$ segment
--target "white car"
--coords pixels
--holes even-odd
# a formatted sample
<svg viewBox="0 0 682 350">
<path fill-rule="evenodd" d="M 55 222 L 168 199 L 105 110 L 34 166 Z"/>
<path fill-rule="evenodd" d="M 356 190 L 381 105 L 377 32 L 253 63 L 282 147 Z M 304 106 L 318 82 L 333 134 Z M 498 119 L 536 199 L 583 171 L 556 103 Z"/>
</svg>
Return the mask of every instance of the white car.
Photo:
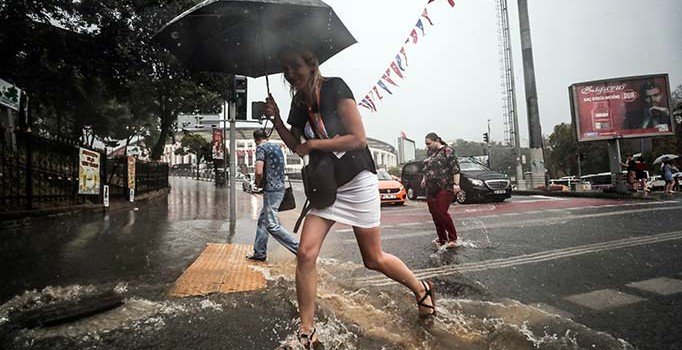
<svg viewBox="0 0 682 350">
<path fill-rule="evenodd" d="M 253 174 L 246 174 L 243 181 L 242 182 L 242 188 L 244 192 L 255 194 L 264 192 L 263 191 L 263 189 L 255 185 L 255 175 Z"/>
<path fill-rule="evenodd" d="M 663 190 L 665 186 L 665 181 L 661 175 L 655 175 L 646 180 L 647 187 L 652 191 L 656 191 Z"/>
</svg>

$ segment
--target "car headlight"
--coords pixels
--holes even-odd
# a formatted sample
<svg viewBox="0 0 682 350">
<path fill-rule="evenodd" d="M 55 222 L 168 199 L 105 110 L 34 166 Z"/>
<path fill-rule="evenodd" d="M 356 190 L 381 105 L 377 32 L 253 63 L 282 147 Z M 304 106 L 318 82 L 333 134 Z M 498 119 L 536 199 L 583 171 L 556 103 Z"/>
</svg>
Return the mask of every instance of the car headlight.
<svg viewBox="0 0 682 350">
<path fill-rule="evenodd" d="M 473 185 L 479 187 L 484 187 L 484 182 L 481 180 L 473 179 L 469 179 L 469 180 L 472 184 Z"/>
<path fill-rule="evenodd" d="M 398 192 L 403 191 L 405 189 L 404 186 L 400 186 Z"/>
</svg>

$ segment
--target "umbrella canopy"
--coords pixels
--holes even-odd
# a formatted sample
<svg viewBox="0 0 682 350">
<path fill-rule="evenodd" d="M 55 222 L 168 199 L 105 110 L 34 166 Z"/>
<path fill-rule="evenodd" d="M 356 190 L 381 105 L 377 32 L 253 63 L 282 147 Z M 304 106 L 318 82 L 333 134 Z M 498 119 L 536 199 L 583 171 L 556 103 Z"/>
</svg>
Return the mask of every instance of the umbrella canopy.
<svg viewBox="0 0 682 350">
<path fill-rule="evenodd" d="M 661 163 L 665 161 L 668 161 L 673 160 L 679 158 L 679 156 L 674 154 L 664 154 L 655 159 L 653 163 L 656 164 Z"/>
<path fill-rule="evenodd" d="M 642 153 L 635 153 L 637 154 L 633 154 L 632 157 L 633 158 L 640 158 L 642 157 Z"/>
<path fill-rule="evenodd" d="M 310 50 L 316 54 L 320 64 L 356 41 L 330 6 L 319 0 L 206 0 L 177 17 L 163 27 L 155 36 L 167 48 L 191 70 L 219 72 L 257 77 L 281 72 L 281 66 L 277 59 L 278 52 L 287 47 L 291 47 Z"/>
</svg>

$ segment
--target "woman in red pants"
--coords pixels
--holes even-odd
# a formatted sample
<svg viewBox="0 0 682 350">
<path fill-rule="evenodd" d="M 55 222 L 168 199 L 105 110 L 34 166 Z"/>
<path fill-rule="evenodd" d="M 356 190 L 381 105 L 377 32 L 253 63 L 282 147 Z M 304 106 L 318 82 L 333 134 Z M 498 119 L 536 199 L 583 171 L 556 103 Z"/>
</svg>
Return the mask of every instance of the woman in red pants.
<svg viewBox="0 0 682 350">
<path fill-rule="evenodd" d="M 448 248 L 456 248 L 458 236 L 453 222 L 448 210 L 456 195 L 460 190 L 460 170 L 455 151 L 450 147 L 435 133 L 428 133 L 425 138 L 425 144 L 427 148 L 427 157 L 424 162 L 424 175 L 422 181 L 422 187 L 426 187 L 427 197 L 427 204 L 435 225 L 438 236 L 433 242 L 440 247 L 444 245 Z"/>
</svg>

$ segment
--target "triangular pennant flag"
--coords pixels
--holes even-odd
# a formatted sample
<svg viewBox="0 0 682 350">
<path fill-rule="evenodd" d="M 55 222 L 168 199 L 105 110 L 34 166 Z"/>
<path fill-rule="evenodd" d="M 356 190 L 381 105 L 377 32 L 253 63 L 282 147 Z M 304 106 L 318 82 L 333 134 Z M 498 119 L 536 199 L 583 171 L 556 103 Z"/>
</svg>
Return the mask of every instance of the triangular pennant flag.
<svg viewBox="0 0 682 350">
<path fill-rule="evenodd" d="M 405 49 L 403 46 L 400 51 L 400 52 L 403 56 L 405 61 L 405 66 L 409 66 L 407 60 Z"/>
<path fill-rule="evenodd" d="M 377 85 L 378 85 L 383 89 L 390 94 L 392 94 L 392 92 L 391 92 L 383 81 L 379 80 L 377 83 Z"/>
<path fill-rule="evenodd" d="M 423 24 L 421 19 L 419 19 L 416 24 L 416 28 L 417 27 L 421 30 L 422 34 L 422 36 L 426 36 L 425 35 Z"/>
<path fill-rule="evenodd" d="M 395 86 L 399 86 L 398 84 L 394 82 L 390 76 L 390 69 L 387 69 L 385 74 L 382 77 L 382 79 L 386 80 L 386 81 Z"/>
<path fill-rule="evenodd" d="M 376 86 L 375 87 L 374 85 L 373 90 L 380 101 L 381 100 L 384 98 L 379 94 L 379 92 Z"/>
<path fill-rule="evenodd" d="M 369 95 L 366 95 L 364 100 L 363 98 L 363 102 L 364 101 L 366 100 L 375 111 L 377 110 L 376 107 L 376 106 L 373 101 Z M 371 90 L 370 93 L 371 95 Z"/>
<path fill-rule="evenodd" d="M 401 71 L 396 64 L 395 60 L 394 62 L 392 62 L 390 66 L 393 70 L 400 78 L 404 78 L 401 72 Z"/>
<path fill-rule="evenodd" d="M 405 71 L 405 69 L 402 65 L 402 60 L 400 56 L 401 55 L 396 55 L 395 60 L 395 61 L 400 69 L 403 71 Z"/>
<path fill-rule="evenodd" d="M 427 4 L 429 4 L 433 2 L 434 1 L 436 0 L 429 0 Z"/>
<path fill-rule="evenodd" d="M 411 39 L 412 37 L 412 42 L 416 44 L 418 41 L 418 35 L 416 29 L 413 29 L 411 33 L 410 32 Z"/>
<path fill-rule="evenodd" d="M 411 39 L 409 36 L 405 41 L 405 44 L 409 43 Z"/>
<path fill-rule="evenodd" d="M 430 18 L 429 19 L 428 13 L 426 8 L 425 8 L 421 16 L 428 20 L 428 21 L 430 25 L 434 25 Z"/>
<path fill-rule="evenodd" d="M 455 1 L 453 0 L 448 0 L 449 4 L 453 7 L 455 6 Z"/>
<path fill-rule="evenodd" d="M 364 100 L 358 104 L 363 107 L 364 107 L 369 110 L 372 111 L 374 111 L 370 105 L 365 101 L 367 100 Z"/>
<path fill-rule="evenodd" d="M 376 107 L 374 105 L 372 101 L 367 98 L 366 98 L 362 100 L 362 104 L 363 103 L 369 107 L 372 111 L 376 111 Z"/>
</svg>

